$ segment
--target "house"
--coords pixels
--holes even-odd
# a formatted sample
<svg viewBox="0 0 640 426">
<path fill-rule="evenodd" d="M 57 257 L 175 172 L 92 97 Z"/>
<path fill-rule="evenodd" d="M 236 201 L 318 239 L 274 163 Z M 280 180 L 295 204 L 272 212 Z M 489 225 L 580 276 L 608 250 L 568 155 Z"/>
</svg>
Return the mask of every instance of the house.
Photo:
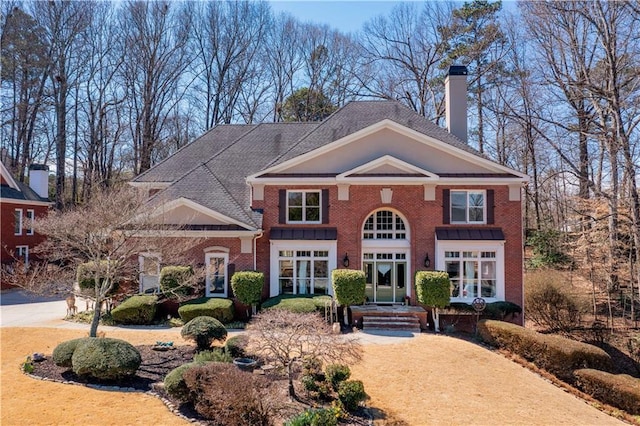
<svg viewBox="0 0 640 426">
<path fill-rule="evenodd" d="M 331 294 L 331 271 L 341 267 L 365 270 L 369 303 L 415 303 L 414 272 L 427 269 L 445 270 L 450 274 L 452 286 L 451 301 L 470 302 L 481 296 L 488 302 L 507 300 L 523 306 L 523 237 L 521 218 L 521 189 L 528 179 L 526 175 L 491 161 L 466 144 L 467 121 L 466 67 L 451 67 L 446 83 L 448 132 L 395 101 L 352 101 L 321 122 L 220 125 L 133 180 L 131 184 L 146 192 L 157 206 L 157 218 L 166 224 L 187 224 L 179 234 L 207 239 L 193 248 L 193 254 L 207 265 L 206 296 L 230 297 L 229 279 L 235 270 L 256 269 L 266 273 L 265 298 L 283 294 Z M 141 253 L 142 282 L 157 275 L 160 254 Z"/>
<path fill-rule="evenodd" d="M 46 215 L 51 203 L 48 197 L 48 165 L 32 164 L 29 168 L 29 185 L 16 181 L 11 175 L 4 164 L 0 161 L 0 198 L 1 232 L 0 257 L 3 268 L 9 267 L 19 259 L 28 265 L 31 250 L 43 241 L 43 237 L 34 231 L 32 223 L 35 218 Z M 3 281 L 2 290 L 7 286 Z"/>
</svg>

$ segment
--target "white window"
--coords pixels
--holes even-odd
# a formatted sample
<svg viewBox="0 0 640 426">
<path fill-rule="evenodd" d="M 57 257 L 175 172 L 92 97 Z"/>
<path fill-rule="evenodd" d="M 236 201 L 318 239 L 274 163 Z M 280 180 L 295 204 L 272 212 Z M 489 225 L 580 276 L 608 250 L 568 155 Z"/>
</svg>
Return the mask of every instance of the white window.
<svg viewBox="0 0 640 426">
<path fill-rule="evenodd" d="M 159 253 L 150 253 L 148 252 L 139 254 L 140 280 L 140 293 L 155 292 L 159 292 L 160 288 L 160 263 L 161 261 Z"/>
<path fill-rule="evenodd" d="M 387 210 L 381 210 L 371 214 L 365 222 L 363 229 L 363 239 L 407 239 L 407 233 L 405 224 L 402 218 L 394 212 Z"/>
<path fill-rule="evenodd" d="M 486 220 L 485 215 L 485 191 L 451 191 L 450 193 L 451 223 L 485 223 Z"/>
<path fill-rule="evenodd" d="M 219 253 L 205 253 L 206 273 L 206 297 L 227 297 L 228 278 L 227 275 L 228 253 Z"/>
<path fill-rule="evenodd" d="M 309 191 L 287 191 L 287 223 L 309 223 L 316 224 L 321 223 L 321 191 L 317 190 L 313 190 Z"/>
<path fill-rule="evenodd" d="M 15 251 L 16 256 L 16 260 L 20 261 L 24 263 L 25 269 L 28 265 L 29 261 L 29 246 L 16 246 L 16 253 Z"/>
<path fill-rule="evenodd" d="M 35 214 L 33 209 L 29 209 L 26 211 L 27 225 L 27 235 L 34 235 L 34 231 L 33 224 L 35 218 Z"/>
<path fill-rule="evenodd" d="M 15 209 L 14 212 L 14 235 L 22 235 L 23 223 L 23 210 L 21 209 Z"/>
<path fill-rule="evenodd" d="M 280 294 L 312 294 L 323 295 L 329 293 L 329 250 L 280 250 L 278 253 L 278 277 Z"/>
</svg>

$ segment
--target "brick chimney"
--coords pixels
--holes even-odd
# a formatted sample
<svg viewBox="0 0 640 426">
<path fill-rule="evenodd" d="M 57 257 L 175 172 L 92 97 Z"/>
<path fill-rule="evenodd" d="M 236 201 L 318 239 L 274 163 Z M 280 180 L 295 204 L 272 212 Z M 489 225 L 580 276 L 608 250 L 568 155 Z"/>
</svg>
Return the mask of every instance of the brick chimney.
<svg viewBox="0 0 640 426">
<path fill-rule="evenodd" d="M 446 125 L 449 132 L 467 144 L 467 86 L 466 77 L 468 73 L 466 66 L 453 65 L 449 67 L 448 74 L 445 80 Z"/>
<path fill-rule="evenodd" d="M 49 195 L 48 190 L 49 182 L 48 184 L 49 166 L 42 164 L 31 164 L 29 167 L 29 186 L 36 194 L 42 198 L 48 199 Z"/>
</svg>

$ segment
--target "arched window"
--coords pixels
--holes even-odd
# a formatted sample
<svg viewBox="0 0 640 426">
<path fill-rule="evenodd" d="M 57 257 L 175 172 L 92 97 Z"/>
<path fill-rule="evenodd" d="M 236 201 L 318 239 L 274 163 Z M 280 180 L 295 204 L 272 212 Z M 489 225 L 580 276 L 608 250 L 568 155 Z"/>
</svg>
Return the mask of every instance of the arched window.
<svg viewBox="0 0 640 426">
<path fill-rule="evenodd" d="M 399 239 L 407 239 L 407 233 L 405 224 L 402 218 L 394 212 L 389 210 L 379 210 L 370 215 L 365 222 L 363 229 L 363 239 L 384 239 L 388 240 Z"/>
</svg>

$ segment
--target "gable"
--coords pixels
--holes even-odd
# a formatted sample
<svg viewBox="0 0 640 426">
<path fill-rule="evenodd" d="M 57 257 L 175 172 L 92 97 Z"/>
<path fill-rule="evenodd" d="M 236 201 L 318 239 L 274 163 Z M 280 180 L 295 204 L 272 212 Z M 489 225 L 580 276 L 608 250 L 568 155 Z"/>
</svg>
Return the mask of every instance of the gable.
<svg viewBox="0 0 640 426">
<path fill-rule="evenodd" d="M 233 218 L 216 211 L 203 206 L 191 200 L 184 198 L 180 198 L 157 205 L 152 211 L 150 215 L 152 222 L 160 224 L 203 227 L 212 226 L 216 227 L 227 226 L 239 227 L 246 229 L 252 229 L 254 228 Z"/>
</svg>

